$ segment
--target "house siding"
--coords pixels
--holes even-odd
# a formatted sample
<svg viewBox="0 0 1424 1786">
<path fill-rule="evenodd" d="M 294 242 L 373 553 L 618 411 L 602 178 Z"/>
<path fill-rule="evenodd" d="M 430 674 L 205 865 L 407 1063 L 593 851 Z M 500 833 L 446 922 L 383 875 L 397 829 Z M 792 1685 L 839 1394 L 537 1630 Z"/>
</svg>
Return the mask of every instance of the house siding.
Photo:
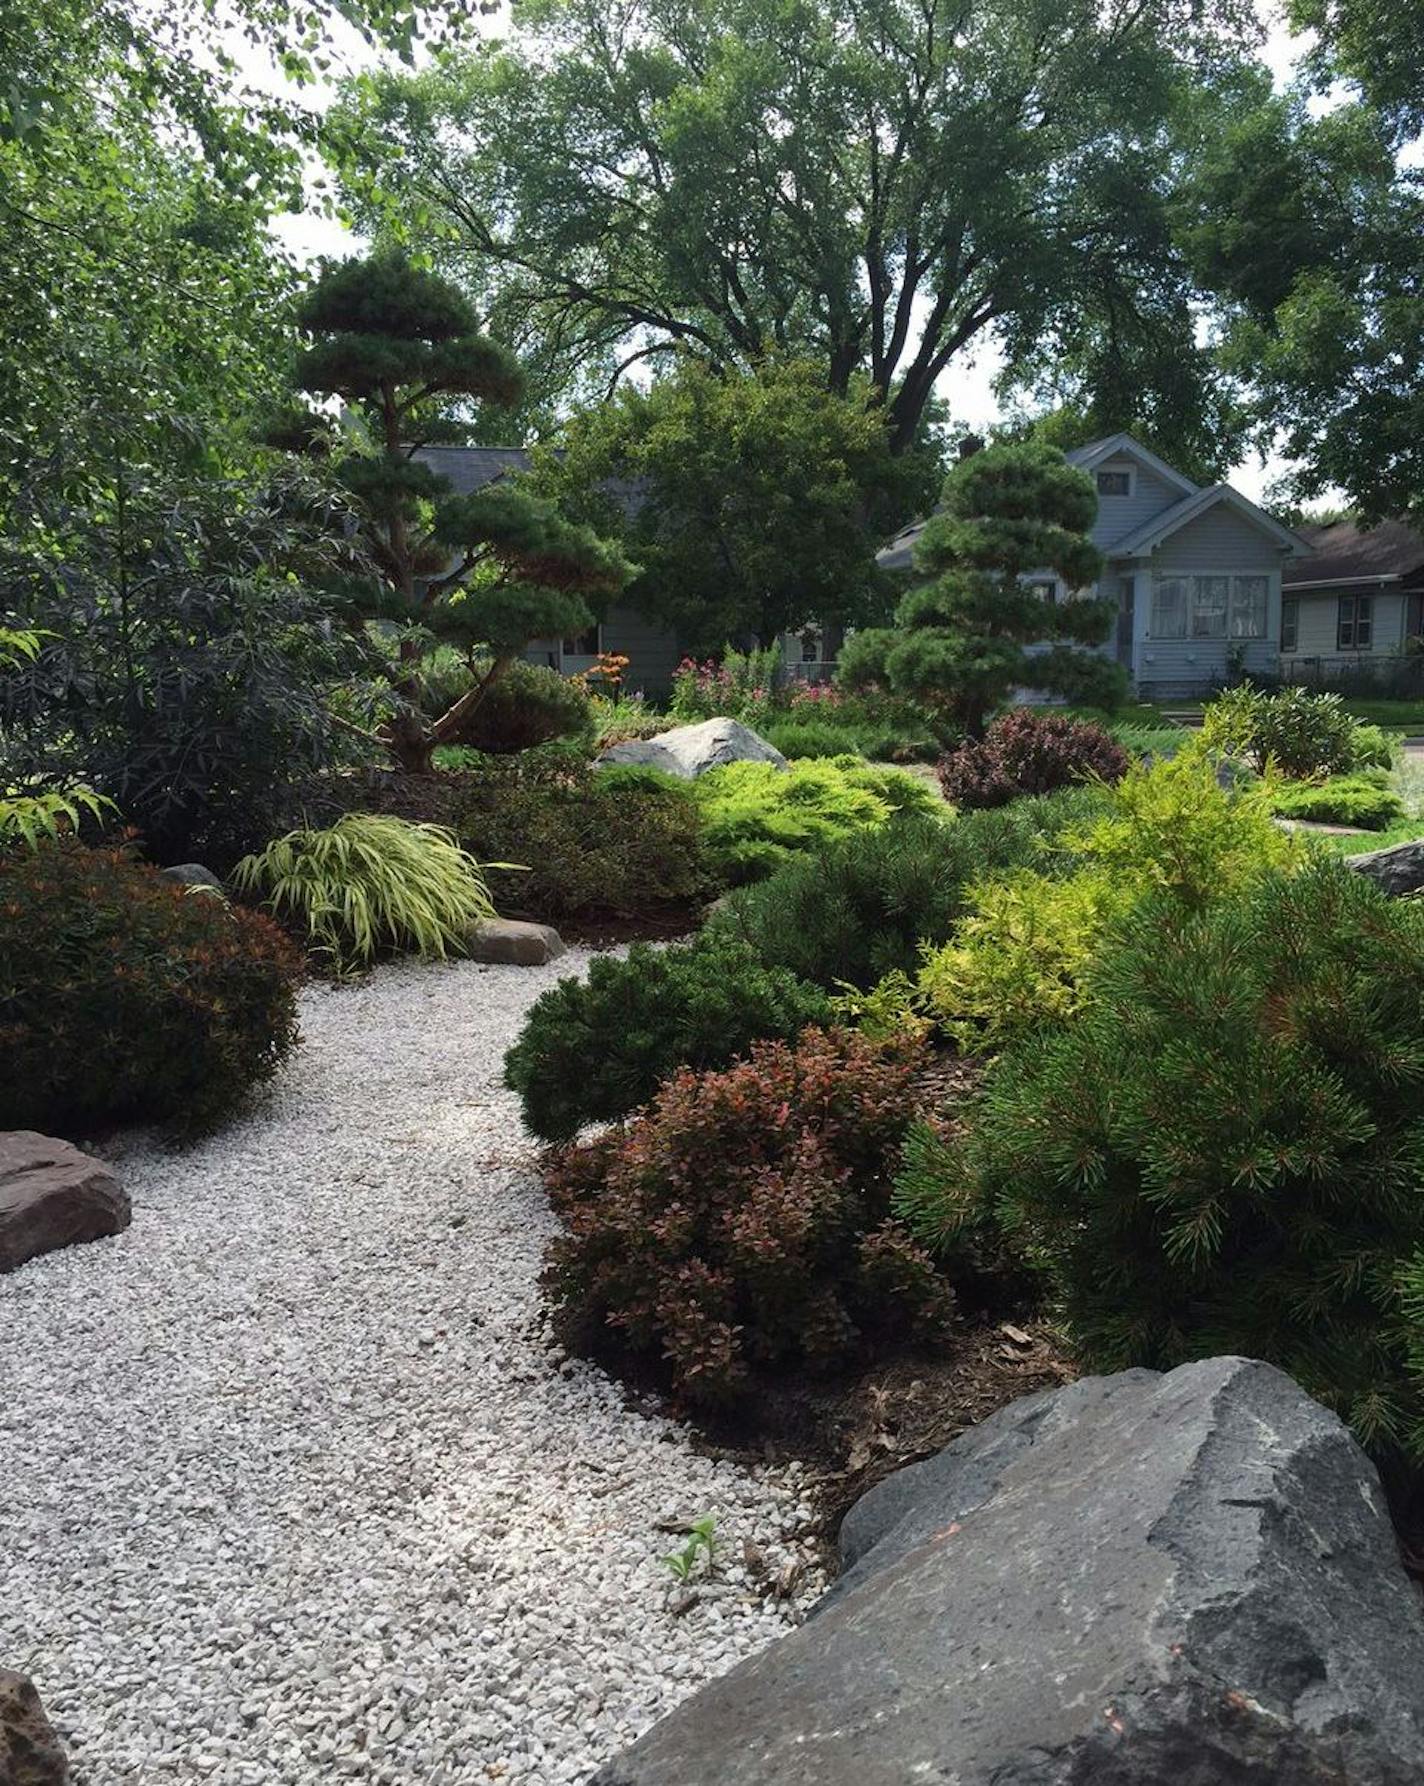
<svg viewBox="0 0 1424 1786">
<path fill-rule="evenodd" d="M 673 675 L 682 655 L 675 633 L 656 622 L 650 622 L 630 608 L 612 606 L 602 622 L 601 641 L 603 652 L 625 656 L 630 660 L 621 685 L 628 692 L 640 691 L 654 697 L 663 697 L 671 690 Z M 525 661 L 550 667 L 569 675 L 589 669 L 594 659 L 587 657 L 565 659 L 560 640 L 545 638 L 530 641 L 523 654 Z"/>
<path fill-rule="evenodd" d="M 1202 693 L 1227 681 L 1229 664 L 1238 659 L 1249 672 L 1270 676 L 1278 671 L 1282 553 L 1272 540 L 1240 515 L 1218 506 L 1178 530 L 1161 544 L 1149 559 L 1140 561 L 1136 619 L 1135 680 L 1145 694 L 1170 697 Z M 1154 639 L 1151 634 L 1154 584 L 1160 575 L 1225 572 L 1268 575 L 1266 636 L 1261 640 Z"/>
<path fill-rule="evenodd" d="M 1309 666 L 1305 660 L 1331 659 L 1336 666 L 1368 666 L 1371 661 L 1399 652 L 1405 641 L 1407 597 L 1397 590 L 1387 592 L 1356 587 L 1293 593 L 1288 587 L 1283 593 L 1299 602 L 1297 649 L 1292 653 L 1282 653 L 1282 673 L 1303 673 Z M 1346 593 L 1371 595 L 1373 632 L 1371 648 L 1365 651 L 1341 653 L 1337 647 L 1338 598 Z"/>
<path fill-rule="evenodd" d="M 1183 500 L 1183 491 L 1135 460 L 1124 455 L 1114 455 L 1088 473 L 1095 478 L 1097 471 L 1126 471 L 1134 476 L 1132 494 L 1127 497 L 1100 496 L 1097 517 L 1091 530 L 1092 541 L 1106 552 L 1116 542 L 1126 538 L 1168 508 Z"/>
</svg>

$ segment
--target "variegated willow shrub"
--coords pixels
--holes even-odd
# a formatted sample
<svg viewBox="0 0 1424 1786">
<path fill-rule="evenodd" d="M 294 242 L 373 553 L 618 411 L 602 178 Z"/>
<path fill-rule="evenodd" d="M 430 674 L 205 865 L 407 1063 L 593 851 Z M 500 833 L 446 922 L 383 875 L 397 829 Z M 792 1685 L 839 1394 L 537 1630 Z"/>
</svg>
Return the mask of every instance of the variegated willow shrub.
<svg viewBox="0 0 1424 1786">
<path fill-rule="evenodd" d="M 295 829 L 237 865 L 233 879 L 240 889 L 263 899 L 276 915 L 304 933 L 310 949 L 339 975 L 368 966 L 379 951 L 409 951 L 428 958 L 463 952 L 471 928 L 495 913 L 480 863 L 461 848 L 452 831 L 383 814 L 350 813 L 324 829 Z"/>
<path fill-rule="evenodd" d="M 625 1127 L 555 1155 L 546 1170 L 550 1194 L 567 1230 L 550 1243 L 545 1283 L 570 1343 L 593 1349 L 613 1335 L 693 1404 L 722 1405 L 745 1395 L 759 1374 L 787 1366 L 832 1367 L 862 1355 L 878 1342 L 942 1333 L 954 1309 L 948 1280 L 890 1213 L 891 1175 L 899 1144 L 912 1115 L 917 1054 L 912 1048 L 878 1049 L 854 1034 L 810 1029 L 796 1042 L 757 1042 L 748 1059 L 717 1073 L 678 1072 L 667 1080 L 646 1112 Z"/>
<path fill-rule="evenodd" d="M 956 1248 L 989 1217 L 1014 1249 L 1042 1269 L 1087 1365 L 1104 1371 L 1139 1365 L 1162 1368 L 1216 1353 L 1240 1353 L 1273 1361 L 1344 1417 L 1377 1456 L 1424 1462 L 1424 907 L 1384 897 L 1370 881 L 1327 859 L 1292 873 L 1275 870 L 1226 898 L 1195 907 L 1161 892 L 1108 932 L 1088 969 L 1081 1005 L 1071 1024 L 1022 1036 L 990 1068 L 979 1103 L 953 1136 L 919 1128 L 908 1147 L 897 1207 L 926 1245 Z"/>
<path fill-rule="evenodd" d="M 251 1089 L 271 1076 L 296 1043 L 296 987 L 302 968 L 300 955 L 271 921 L 205 890 L 186 890 L 117 849 L 89 849 L 70 839 L 0 852 L 0 1129 L 29 1128 L 70 1135 L 122 1120 L 171 1120 L 188 1127 L 207 1126 L 236 1108 Z"/>
</svg>

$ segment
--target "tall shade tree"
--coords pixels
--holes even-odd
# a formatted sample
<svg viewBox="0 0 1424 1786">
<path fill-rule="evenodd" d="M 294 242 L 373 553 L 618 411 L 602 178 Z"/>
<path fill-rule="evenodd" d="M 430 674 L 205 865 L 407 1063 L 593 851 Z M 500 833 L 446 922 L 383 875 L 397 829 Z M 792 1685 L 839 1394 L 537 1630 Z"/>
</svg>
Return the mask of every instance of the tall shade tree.
<svg viewBox="0 0 1424 1786">
<path fill-rule="evenodd" d="M 873 555 L 888 531 L 930 505 L 939 481 L 938 450 L 896 459 L 889 454 L 882 412 L 866 406 L 857 390 L 845 399 L 829 393 L 815 364 L 773 360 L 753 371 L 717 375 L 700 360 L 685 358 L 646 390 L 625 386 L 614 401 L 579 414 L 537 458 L 537 481 L 570 512 L 623 532 L 625 547 L 641 568 L 626 592 L 631 605 L 672 627 L 689 647 L 701 652 L 750 637 L 767 646 L 781 632 L 809 621 L 865 622 L 884 599 Z"/>
<path fill-rule="evenodd" d="M 507 41 L 416 75 L 366 79 L 331 123 L 328 138 L 354 202 L 387 227 L 410 232 L 458 268 L 490 319 L 571 385 L 591 363 L 612 381 L 634 360 L 690 350 L 717 367 L 754 364 L 774 350 L 814 357 L 837 395 L 865 372 L 887 410 L 890 450 L 910 450 L 937 379 L 963 354 L 997 334 L 1013 358 L 1082 332 L 1084 316 L 1127 318 L 1179 342 L 1190 334 L 1186 274 L 1162 223 L 1174 172 L 1166 128 L 1186 84 L 1234 58 L 1255 17 L 1243 0 L 1139 0 L 1122 8 L 1070 0 L 704 0 L 514 0 Z M 1139 357 L 1146 375 L 1165 360 Z"/>
<path fill-rule="evenodd" d="M 312 340 L 297 365 L 296 386 L 309 397 L 340 398 L 347 407 L 347 440 L 340 443 L 319 414 L 307 410 L 284 418 L 272 438 L 302 451 L 337 449 L 337 473 L 359 515 L 364 544 L 379 573 L 378 582 L 351 590 L 360 617 L 395 625 L 398 639 L 397 710 L 385 725 L 385 740 L 404 769 L 426 771 L 436 745 L 453 740 L 490 687 L 533 638 L 577 633 L 594 623 L 590 606 L 621 588 L 628 569 L 617 547 L 560 516 L 552 504 L 502 480 L 464 494 L 417 455 L 433 439 L 448 439 L 462 408 L 516 403 L 521 387 L 519 368 L 506 351 L 477 331 L 469 303 L 448 281 L 413 267 L 400 254 L 384 253 L 328 268 L 301 303 L 298 318 Z M 438 719 L 429 722 L 418 707 L 420 660 L 437 637 L 486 655 L 482 675 Z"/>
<path fill-rule="evenodd" d="M 1028 442 L 991 447 L 960 461 L 946 478 L 941 509 L 929 522 L 916 545 L 916 565 L 932 579 L 908 591 L 899 604 L 894 627 L 857 632 L 841 654 L 839 678 L 848 688 L 883 688 L 920 706 L 946 731 L 980 737 L 994 711 L 1016 686 L 1029 686 L 1080 698 L 1101 698 L 1122 681 L 1118 668 L 1075 647 L 1105 640 L 1112 620 L 1109 603 L 1071 598 L 1072 592 L 1095 581 L 1102 559 L 1087 535 L 1098 509 L 1094 483 L 1049 445 Z M 1033 572 L 1055 575 L 1065 587 L 1065 599 L 1057 602 L 1024 580 Z M 1030 653 L 1028 646 L 1045 643 L 1048 649 Z"/>
<path fill-rule="evenodd" d="M 1424 130 L 1424 0 L 1290 0 L 1287 13 L 1295 30 L 1315 33 L 1316 42 L 1310 58 L 1319 85 L 1328 86 L 1342 76 L 1358 84 L 1367 98 L 1390 115 L 1401 134 L 1413 136 Z"/>
<path fill-rule="evenodd" d="M 1257 89 L 1254 104 L 1242 105 L 1229 128 L 1202 142 L 1174 203 L 1176 233 L 1203 289 L 1215 292 L 1221 358 L 1247 394 L 1261 443 L 1278 445 L 1294 463 L 1287 494 L 1302 500 L 1339 488 L 1366 519 L 1408 515 L 1424 521 L 1424 380 L 1424 188 L 1417 174 L 1397 166 L 1391 125 L 1369 106 L 1348 103 L 1315 118 L 1300 100 Z"/>
</svg>

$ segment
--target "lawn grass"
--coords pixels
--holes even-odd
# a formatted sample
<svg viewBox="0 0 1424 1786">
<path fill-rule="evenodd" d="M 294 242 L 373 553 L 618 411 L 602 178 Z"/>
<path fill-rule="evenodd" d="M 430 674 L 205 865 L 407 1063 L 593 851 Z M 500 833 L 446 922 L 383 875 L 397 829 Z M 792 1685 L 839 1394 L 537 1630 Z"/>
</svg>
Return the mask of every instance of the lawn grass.
<svg viewBox="0 0 1424 1786">
<path fill-rule="evenodd" d="M 1389 847 L 1396 844 L 1424 839 L 1424 816 L 1402 820 L 1384 830 L 1350 835 L 1311 834 L 1311 843 L 1341 854 L 1350 855 Z"/>
<path fill-rule="evenodd" d="M 1344 704 L 1349 713 L 1358 720 L 1392 729 L 1424 733 L 1424 700 L 1360 699 L 1346 698 Z"/>
</svg>

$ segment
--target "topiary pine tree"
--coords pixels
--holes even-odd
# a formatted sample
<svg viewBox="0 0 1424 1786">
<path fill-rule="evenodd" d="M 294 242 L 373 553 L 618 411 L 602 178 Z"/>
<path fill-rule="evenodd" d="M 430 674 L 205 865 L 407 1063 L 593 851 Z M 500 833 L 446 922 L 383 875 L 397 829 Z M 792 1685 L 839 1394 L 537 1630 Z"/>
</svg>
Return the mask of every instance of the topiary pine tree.
<svg viewBox="0 0 1424 1786">
<path fill-rule="evenodd" d="M 352 594 L 358 616 L 398 626 L 397 710 L 383 730 L 383 738 L 404 769 L 427 770 L 436 745 L 453 739 L 486 691 L 534 638 L 573 635 L 593 625 L 595 605 L 620 588 L 630 571 L 617 547 L 561 517 L 554 506 L 503 480 L 466 494 L 416 456 L 422 445 L 458 434 L 457 406 L 474 401 L 509 407 L 519 398 L 522 375 L 510 354 L 478 332 L 474 311 L 455 286 L 387 251 L 329 268 L 300 305 L 298 320 L 312 338 L 295 371 L 297 392 L 344 401 L 348 426 L 340 431 L 304 407 L 273 431 L 271 443 L 298 450 L 335 450 L 338 476 L 353 502 L 378 583 Z M 418 666 L 435 638 L 489 654 L 485 673 L 440 717 L 430 721 L 417 709 Z"/>
<path fill-rule="evenodd" d="M 1053 574 L 1071 591 L 1095 581 L 1102 558 L 1087 536 L 1098 506 L 1094 485 L 1055 449 L 1035 442 L 990 447 L 961 460 L 946 478 L 941 509 L 927 524 L 916 546 L 916 563 L 935 579 L 909 590 L 897 607 L 895 626 L 858 632 L 841 654 L 840 681 L 850 688 L 881 688 L 916 702 L 943 728 L 981 738 L 988 720 L 1015 686 L 1033 686 L 1080 699 L 1118 696 L 1124 679 L 1119 668 L 1074 647 L 1102 642 L 1112 621 L 1108 603 L 1085 599 L 1056 602 L 1035 591 L 1025 578 L 1034 573 Z M 1046 642 L 1050 648 L 1031 655 L 1026 647 Z"/>
</svg>

